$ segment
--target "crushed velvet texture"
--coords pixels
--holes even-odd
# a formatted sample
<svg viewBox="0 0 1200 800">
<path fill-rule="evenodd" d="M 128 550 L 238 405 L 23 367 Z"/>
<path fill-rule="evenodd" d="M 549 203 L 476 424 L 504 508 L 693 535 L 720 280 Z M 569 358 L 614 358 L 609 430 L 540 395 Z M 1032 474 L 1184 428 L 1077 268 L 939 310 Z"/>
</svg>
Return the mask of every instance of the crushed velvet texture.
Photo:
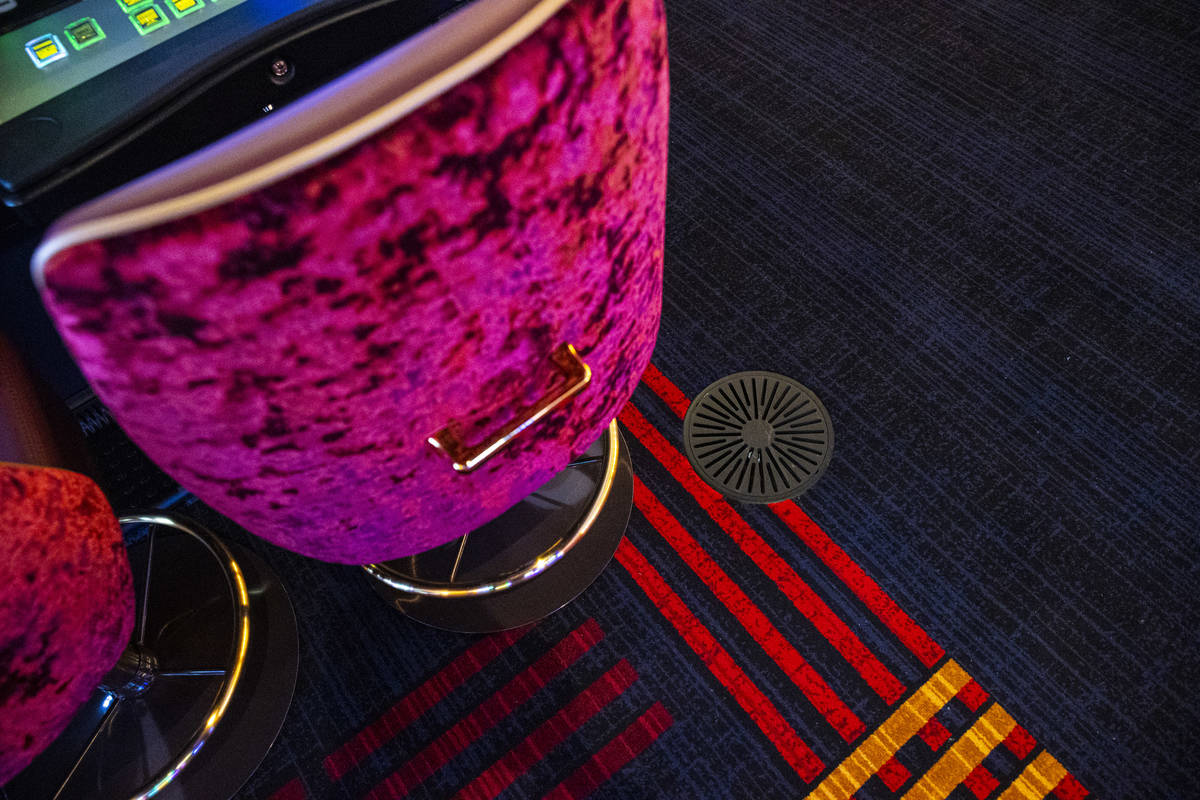
<svg viewBox="0 0 1200 800">
<path fill-rule="evenodd" d="M 134 603 L 130 571 L 117 520 L 98 487 L 84 476 L 57 469 L 0 463 L 0 785 L 8 781 L 54 740 L 116 662 L 129 641 L 133 625 Z"/>
<path fill-rule="evenodd" d="M 190 218 L 64 251 L 46 265 L 44 300 L 84 372 L 132 438 L 181 484 L 254 533 L 291 550 L 329 561 L 363 563 L 401 557 L 450 541 L 494 517 L 542 484 L 594 441 L 629 398 L 654 346 L 660 313 L 668 102 L 664 18 L 659 0 L 576 0 L 488 69 L 327 163 Z M 594 372 L 591 385 L 471 475 L 459 474 L 426 440 L 452 421 L 462 425 L 467 443 L 478 443 L 563 382 L 549 356 L 562 343 L 573 343 Z"/>
</svg>

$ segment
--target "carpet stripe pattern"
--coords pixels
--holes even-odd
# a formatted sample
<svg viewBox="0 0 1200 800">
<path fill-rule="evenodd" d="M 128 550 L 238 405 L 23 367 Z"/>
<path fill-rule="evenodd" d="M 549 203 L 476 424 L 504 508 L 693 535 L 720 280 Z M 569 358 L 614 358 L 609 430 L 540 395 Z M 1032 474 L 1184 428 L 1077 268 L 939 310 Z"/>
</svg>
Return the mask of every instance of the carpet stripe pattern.
<svg viewBox="0 0 1200 800">
<path fill-rule="evenodd" d="M 598 584 L 618 582 L 641 593 L 662 622 L 658 635 L 672 637 L 667 646 L 688 651 L 700 667 L 687 691 L 724 706 L 733 735 L 755 738 L 748 746 L 769 749 L 792 777 L 766 791 L 766 796 L 803 796 L 812 800 L 974 798 L 981 800 L 1081 799 L 1089 794 L 1080 782 L 909 616 L 886 591 L 792 500 L 770 506 L 775 523 L 754 525 L 698 477 L 679 450 L 679 426 L 660 429 L 648 417 L 656 405 L 681 420 L 689 399 L 653 364 L 635 401 L 622 412 L 621 421 L 640 459 L 634 490 L 635 514 L 626 537 Z M 324 756 L 320 781 L 298 775 L 275 785 L 269 800 L 299 800 L 333 795 L 364 798 L 443 797 L 467 798 L 629 796 L 610 782 L 624 774 L 648 772 L 664 786 L 663 757 L 645 763 L 668 730 L 688 722 L 691 708 L 659 696 L 638 700 L 603 738 L 585 734 L 587 726 L 645 679 L 673 680 L 651 666 L 635 667 L 639 653 L 610 641 L 613 622 L 597 612 L 519 656 L 520 667 L 505 681 L 484 678 L 498 663 L 574 608 L 600 600 L 598 585 L 554 617 L 521 629 L 475 638 Z M 478 743 L 497 738 L 497 730 L 528 705 L 542 709 L 488 758 L 462 763 Z M 486 690 L 421 741 L 412 734 L 424 719 L 477 683 Z M 579 669 L 591 652 L 608 648 L 609 663 L 602 671 Z M 554 702 L 545 697 L 548 686 L 567 679 L 572 686 Z M 529 784 L 528 774 L 560 760 L 571 766 L 545 770 L 542 784 Z M 833 604 L 837 586 L 855 602 Z M 796 546 L 813 556 L 805 567 L 798 564 Z M 735 552 L 748 569 L 735 570 L 727 554 Z M 683 523 L 689 503 L 704 513 Z M 785 533 L 784 547 L 767 539 Z M 363 769 L 377 777 L 355 782 Z"/>
<path fill-rule="evenodd" d="M 896 751 L 935 720 L 934 715 L 969 686 L 975 712 L 987 695 L 955 661 L 949 659 L 808 796 L 814 800 L 846 800 L 886 764 L 892 765 L 890 788 L 896 792 L 907 780 L 896 781 L 897 769 L 910 772 L 894 759 Z M 943 797 L 970 777 L 975 796 L 988 797 L 999 784 L 981 762 L 1017 728 L 1016 722 L 994 702 L 903 796 L 906 800 Z M 807 517 L 795 502 L 773 504 L 771 509 L 809 544 L 818 543 L 826 555 L 824 561 L 840 564 L 839 578 L 861 588 L 856 594 L 872 597 L 872 611 L 926 666 L 940 659 L 944 652 L 858 567 Z M 622 424 L 651 451 L 727 533 L 750 528 L 735 510 L 697 476 L 680 452 L 631 405 L 622 412 Z M 643 380 L 680 419 L 687 410 L 687 397 L 653 364 Z M 1030 764 L 1007 791 L 1030 793 L 1038 778 L 1056 773 L 1046 762 L 1058 763 L 1046 753 L 1043 761 Z M 1041 797 L 1067 780 L 1066 792 L 1079 785 L 1063 768 Z M 763 558 L 771 567 L 760 565 L 768 574 L 777 573 L 772 560 Z M 784 577 L 784 583 L 801 580 L 790 571 Z M 859 669 L 859 674 L 879 693 L 869 677 Z M 892 704 L 898 698 L 879 695 Z M 866 657 L 878 664 L 873 654 Z M 650 512 L 659 515 L 657 506 Z"/>
</svg>

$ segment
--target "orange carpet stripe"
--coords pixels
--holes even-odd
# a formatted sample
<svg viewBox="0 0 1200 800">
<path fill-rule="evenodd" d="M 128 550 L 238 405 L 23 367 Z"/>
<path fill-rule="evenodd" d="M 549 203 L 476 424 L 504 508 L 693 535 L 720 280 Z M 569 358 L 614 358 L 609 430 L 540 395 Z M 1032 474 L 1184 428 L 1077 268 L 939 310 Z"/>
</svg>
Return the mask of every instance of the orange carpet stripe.
<svg viewBox="0 0 1200 800">
<path fill-rule="evenodd" d="M 999 704 L 993 704 L 972 726 L 917 782 L 904 796 L 902 800 L 944 800 L 1005 738 L 1016 725 L 1015 721 Z"/>
<path fill-rule="evenodd" d="M 998 800 L 1043 800 L 1059 783 L 1067 774 L 1066 770 L 1049 752 L 1044 751 L 1028 765 L 1011 785 L 999 796 Z"/>
<path fill-rule="evenodd" d="M 954 660 L 949 660 L 917 690 L 873 733 L 808 795 L 808 800 L 847 800 L 886 763 L 942 708 L 972 679 Z"/>
</svg>

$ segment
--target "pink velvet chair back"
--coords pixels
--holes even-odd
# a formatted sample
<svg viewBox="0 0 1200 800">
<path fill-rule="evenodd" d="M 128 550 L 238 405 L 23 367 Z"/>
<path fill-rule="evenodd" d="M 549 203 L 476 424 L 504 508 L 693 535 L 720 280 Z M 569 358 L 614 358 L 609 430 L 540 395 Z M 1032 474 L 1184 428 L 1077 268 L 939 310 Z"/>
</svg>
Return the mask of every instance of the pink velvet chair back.
<svg viewBox="0 0 1200 800">
<path fill-rule="evenodd" d="M 660 0 L 573 0 L 483 70 L 374 133 L 316 164 L 191 213 L 113 235 L 63 237 L 70 218 L 51 233 L 38 259 L 44 300 L 70 350 L 118 422 L 159 465 L 207 503 L 268 541 L 316 558 L 347 563 L 382 561 L 429 549 L 474 529 L 534 490 L 596 439 L 629 398 L 651 355 L 660 315 L 668 104 L 664 20 Z M 427 440 L 449 426 L 468 445 L 486 441 L 567 381 L 552 356 L 569 343 L 592 370 L 591 383 L 474 471 L 463 475 Z M 370 65 L 347 80 L 370 80 Z"/>
</svg>

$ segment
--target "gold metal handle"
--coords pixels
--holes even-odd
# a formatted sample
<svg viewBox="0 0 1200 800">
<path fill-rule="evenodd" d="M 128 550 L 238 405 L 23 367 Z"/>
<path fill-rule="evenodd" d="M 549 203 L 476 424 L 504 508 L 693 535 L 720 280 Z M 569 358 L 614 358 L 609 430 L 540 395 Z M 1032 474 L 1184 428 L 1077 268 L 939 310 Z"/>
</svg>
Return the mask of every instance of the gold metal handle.
<svg viewBox="0 0 1200 800">
<path fill-rule="evenodd" d="M 515 437 L 579 392 L 590 382 L 592 371 L 581 359 L 573 344 L 563 344 L 554 351 L 550 358 L 566 377 L 566 384 L 562 389 L 543 398 L 522 418 L 511 422 L 495 435 L 473 448 L 467 446 L 460 438 L 458 425 L 451 423 L 428 439 L 429 444 L 451 458 L 455 470 L 462 473 L 473 471 L 511 442 Z"/>
</svg>

